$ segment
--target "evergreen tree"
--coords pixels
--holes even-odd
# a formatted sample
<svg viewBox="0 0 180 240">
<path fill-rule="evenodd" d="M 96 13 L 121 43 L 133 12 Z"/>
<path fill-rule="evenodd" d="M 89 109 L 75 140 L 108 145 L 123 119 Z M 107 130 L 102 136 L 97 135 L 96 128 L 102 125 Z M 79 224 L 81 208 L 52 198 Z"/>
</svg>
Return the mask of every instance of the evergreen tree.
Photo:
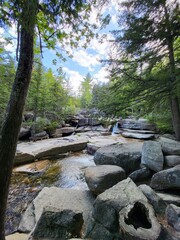
<svg viewBox="0 0 180 240">
<path fill-rule="evenodd" d="M 179 17 L 180 13 L 179 3 L 175 0 L 171 1 L 163 0 L 144 1 L 140 0 L 131 0 L 129 1 L 123 1 L 121 5 L 122 9 L 122 12 L 119 18 L 119 25 L 120 29 L 114 32 L 115 36 L 115 43 L 118 49 L 118 55 L 122 57 L 118 59 L 111 59 L 110 61 L 113 67 L 112 73 L 112 77 L 115 81 L 115 87 L 119 86 L 125 89 L 126 96 L 134 96 L 134 101 L 138 96 L 138 101 L 143 100 L 146 96 L 157 101 L 159 94 L 159 102 L 163 96 L 164 97 L 169 98 L 173 126 L 177 139 L 180 139 L 180 115 L 178 93 L 178 87 L 179 81 L 177 68 L 179 60 L 176 53 L 178 50 L 179 46 L 177 47 L 179 41 L 180 25 Z M 132 68 L 134 68 L 135 72 L 131 72 Z M 127 78 L 128 84 L 124 83 Z"/>
<path fill-rule="evenodd" d="M 90 74 L 88 73 L 85 77 L 83 82 L 81 84 L 81 107 L 84 108 L 88 108 L 90 106 L 92 98 L 92 78 Z"/>
</svg>

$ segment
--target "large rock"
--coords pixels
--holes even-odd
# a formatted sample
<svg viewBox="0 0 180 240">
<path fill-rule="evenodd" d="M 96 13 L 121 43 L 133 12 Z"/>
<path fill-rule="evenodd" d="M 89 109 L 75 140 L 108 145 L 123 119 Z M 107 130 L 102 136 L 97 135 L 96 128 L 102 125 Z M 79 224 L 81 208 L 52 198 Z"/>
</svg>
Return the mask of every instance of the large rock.
<svg viewBox="0 0 180 240">
<path fill-rule="evenodd" d="M 38 195 L 33 201 L 32 203 L 27 209 L 22 219 L 19 227 L 19 231 L 22 232 L 30 232 L 39 220 L 43 212 L 43 209 L 47 209 L 50 207 L 54 207 L 56 208 L 56 212 L 69 211 L 81 213 L 83 214 L 83 219 L 84 223 L 82 231 L 84 232 L 84 229 L 87 223 L 87 221 L 89 214 L 92 210 L 92 206 L 94 199 L 94 198 L 89 191 L 85 191 L 72 189 L 62 189 L 55 187 L 47 188 L 46 186 Z"/>
<path fill-rule="evenodd" d="M 165 163 L 165 165 L 169 167 L 173 167 L 180 164 L 180 156 L 176 155 L 169 155 L 164 157 Z"/>
<path fill-rule="evenodd" d="M 139 169 L 131 173 L 129 176 L 134 182 L 149 181 L 149 179 L 150 179 L 152 175 L 152 171 L 148 168 L 144 167 L 144 168 Z"/>
<path fill-rule="evenodd" d="M 105 164 L 111 165 L 115 165 L 119 166 L 123 168 L 127 174 L 136 170 L 140 168 L 140 161 L 141 157 L 142 143 L 140 142 L 133 142 L 131 143 L 119 144 L 115 144 L 103 147 L 97 150 L 94 157 L 94 160 L 97 165 L 107 165 Z"/>
<path fill-rule="evenodd" d="M 75 211 L 69 210 L 62 210 L 50 207 L 51 208 L 45 208 L 33 231 L 31 235 L 32 236 L 32 240 L 47 239 L 68 239 L 74 237 L 81 237 L 81 232 L 83 223 L 83 219 L 82 212 Z"/>
<path fill-rule="evenodd" d="M 145 184 L 140 185 L 139 187 L 144 194 L 147 198 L 157 214 L 163 215 L 165 214 L 166 206 L 167 208 L 167 203 L 155 192 L 152 188 Z"/>
<path fill-rule="evenodd" d="M 164 159 L 163 154 L 161 148 L 161 144 L 159 142 L 151 141 L 147 141 L 143 143 L 142 151 L 141 164 L 144 165 L 145 165 L 150 169 L 156 172 L 161 171 L 163 169 Z"/>
<path fill-rule="evenodd" d="M 162 146 L 163 153 L 166 155 L 180 155 L 180 142 L 167 138 L 161 137 L 159 140 Z"/>
<path fill-rule="evenodd" d="M 48 158 L 53 156 L 54 157 L 60 154 L 72 151 L 74 152 L 82 150 L 86 148 L 88 140 L 87 139 L 75 136 L 69 136 L 71 137 L 67 137 L 58 139 L 47 139 L 42 141 L 23 143 L 18 144 L 15 159 L 15 165 L 23 163 L 28 163 L 35 160 L 36 159 L 41 159 Z"/>
<path fill-rule="evenodd" d="M 88 153 L 94 155 L 96 151 L 100 148 L 105 146 L 110 145 L 117 143 L 127 143 L 127 140 L 121 136 L 117 136 L 109 135 L 107 136 L 93 136 L 89 138 L 89 143 L 87 145 L 87 149 Z"/>
<path fill-rule="evenodd" d="M 180 189 L 180 165 L 178 165 L 174 167 L 173 168 L 161 171 L 153 175 L 152 179 L 151 180 L 151 187 L 158 190 L 169 189 Z"/>
<path fill-rule="evenodd" d="M 119 212 L 124 211 L 127 206 L 132 206 L 139 205 L 134 211 L 135 216 L 131 219 L 135 225 L 135 222 L 132 220 L 137 218 L 141 219 L 142 215 L 145 218 L 142 220 L 150 221 L 151 227 L 148 227 L 147 231 L 148 235 L 150 231 L 159 235 L 160 230 L 160 226 L 155 217 L 154 214 L 148 214 L 153 211 L 147 204 L 147 199 L 141 191 L 133 182 L 130 178 L 128 178 L 120 182 L 104 192 L 97 197 L 94 203 L 94 207 L 90 221 L 88 227 L 86 237 L 92 239 L 101 239 L 106 240 L 121 239 L 125 239 L 121 230 L 124 229 L 120 221 L 119 225 Z M 142 221 L 135 231 L 136 226 L 131 226 L 137 234 L 140 230 L 140 227 L 144 227 L 144 232 L 146 227 Z M 128 238 L 131 239 L 140 239 L 142 238 L 134 238 Z M 150 239 L 156 239 L 155 237 Z"/>
<path fill-rule="evenodd" d="M 141 139 L 145 140 L 152 139 L 154 138 L 154 134 L 149 134 L 137 133 L 133 132 L 123 131 L 122 134 L 123 137 L 130 138 Z"/>
<path fill-rule="evenodd" d="M 124 119 L 122 120 L 121 121 L 121 127 L 123 128 L 132 129 L 147 130 L 154 131 L 156 128 L 155 124 L 147 123 L 149 122 L 145 119 L 141 119 L 137 120 L 133 119 Z"/>
<path fill-rule="evenodd" d="M 166 215 L 167 221 L 176 231 L 180 232 L 180 207 L 178 207 L 175 205 L 174 204 L 170 204 L 170 206 L 169 204 L 166 210 Z"/>
<path fill-rule="evenodd" d="M 125 179 L 126 175 L 124 170 L 121 167 L 112 165 L 98 165 L 100 166 L 89 167 L 86 169 L 85 174 L 85 178 L 88 186 L 91 191 L 95 194 L 99 194 L 103 192 L 107 189 L 111 187 L 122 180 Z"/>
</svg>

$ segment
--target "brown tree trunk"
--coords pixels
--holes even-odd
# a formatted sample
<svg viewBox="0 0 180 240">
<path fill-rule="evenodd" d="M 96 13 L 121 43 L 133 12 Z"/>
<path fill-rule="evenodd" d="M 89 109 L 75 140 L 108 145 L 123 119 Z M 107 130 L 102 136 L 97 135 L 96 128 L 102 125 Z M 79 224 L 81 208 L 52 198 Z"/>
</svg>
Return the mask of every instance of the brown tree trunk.
<svg viewBox="0 0 180 240">
<path fill-rule="evenodd" d="M 31 76 L 33 61 L 33 49 L 35 21 L 36 17 L 37 7 L 37 1 L 35 0 L 24 1 L 24 5 L 22 11 L 20 41 L 20 55 L 17 69 L 14 83 L 10 98 L 7 109 L 5 118 L 2 126 L 0 144 L 0 240 L 5 240 L 5 231 L 4 226 L 5 220 L 5 216 L 7 201 L 9 186 L 13 167 L 13 163 L 18 139 L 19 132 L 22 121 L 22 116 L 30 80 Z"/>
<path fill-rule="evenodd" d="M 171 111 L 172 115 L 173 129 L 174 129 L 177 140 L 179 140 L 180 142 L 180 113 L 179 104 L 178 97 L 176 96 L 174 97 L 172 97 L 171 100 Z"/>
</svg>

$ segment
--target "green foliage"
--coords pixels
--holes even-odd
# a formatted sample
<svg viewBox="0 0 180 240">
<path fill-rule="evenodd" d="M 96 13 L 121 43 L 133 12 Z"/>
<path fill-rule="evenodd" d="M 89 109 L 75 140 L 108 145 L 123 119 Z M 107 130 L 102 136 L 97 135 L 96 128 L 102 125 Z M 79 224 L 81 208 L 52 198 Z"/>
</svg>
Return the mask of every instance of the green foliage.
<svg viewBox="0 0 180 240">
<path fill-rule="evenodd" d="M 80 93 L 81 91 L 81 96 L 80 100 L 81 102 L 81 106 L 82 108 L 86 108 L 86 109 L 90 107 L 91 102 L 92 98 L 92 80 L 93 80 L 90 74 L 88 73 L 84 79 L 84 80 L 81 84 Z"/>
</svg>

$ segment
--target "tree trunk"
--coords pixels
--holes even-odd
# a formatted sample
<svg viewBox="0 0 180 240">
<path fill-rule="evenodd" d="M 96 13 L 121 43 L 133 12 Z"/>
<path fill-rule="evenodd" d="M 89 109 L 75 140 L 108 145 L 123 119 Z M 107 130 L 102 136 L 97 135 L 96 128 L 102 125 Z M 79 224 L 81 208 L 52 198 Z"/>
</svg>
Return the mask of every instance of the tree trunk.
<svg viewBox="0 0 180 240">
<path fill-rule="evenodd" d="M 168 84 L 169 88 L 170 98 L 170 104 L 172 117 L 172 121 L 173 127 L 177 140 L 180 140 L 180 113 L 179 100 L 177 94 L 176 72 L 175 63 L 174 53 L 174 49 L 173 45 L 174 39 L 171 33 L 171 26 L 169 18 L 169 14 L 166 6 L 165 5 L 164 10 L 165 10 L 166 24 L 168 34 L 166 39 L 167 43 L 169 59 L 170 69 L 170 75 Z"/>
<path fill-rule="evenodd" d="M 5 216 L 8 193 L 10 181 L 17 144 L 20 127 L 21 127 L 23 110 L 31 76 L 33 61 L 33 53 L 34 31 L 36 18 L 37 6 L 37 0 L 24 1 L 24 5 L 22 11 L 21 25 L 20 42 L 20 55 L 17 69 L 14 83 L 10 98 L 7 109 L 4 121 L 2 126 L 0 144 L 0 240 L 5 240 L 5 228 L 4 230 Z"/>
</svg>

